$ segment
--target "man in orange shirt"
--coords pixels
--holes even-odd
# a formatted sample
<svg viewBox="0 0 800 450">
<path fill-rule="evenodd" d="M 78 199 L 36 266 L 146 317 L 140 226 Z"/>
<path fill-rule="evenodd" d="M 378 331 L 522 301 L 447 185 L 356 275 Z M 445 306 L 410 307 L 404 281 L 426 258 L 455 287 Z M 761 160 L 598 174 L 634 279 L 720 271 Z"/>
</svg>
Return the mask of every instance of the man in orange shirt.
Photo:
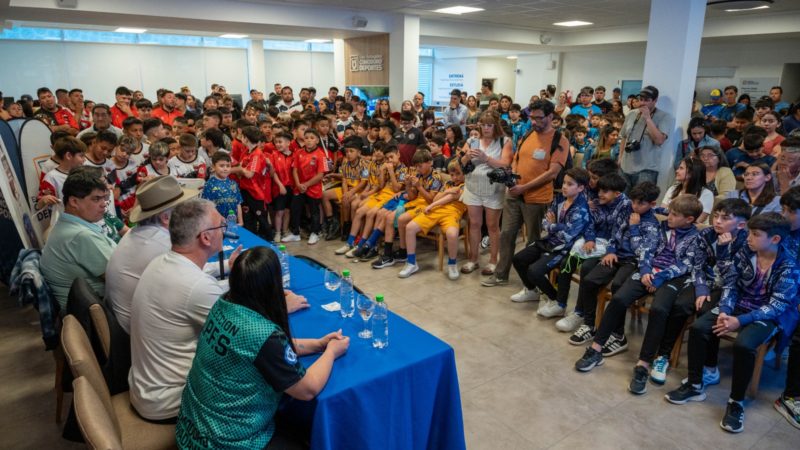
<svg viewBox="0 0 800 450">
<path fill-rule="evenodd" d="M 566 164 L 569 150 L 569 141 L 551 126 L 554 104 L 546 100 L 536 100 L 530 107 L 531 131 L 519 141 L 517 153 L 513 156 L 512 171 L 520 176 L 517 184 L 509 189 L 504 203 L 499 260 L 494 274 L 480 284 L 488 287 L 507 284 L 517 236 L 523 222 L 526 224 L 528 245 L 540 238 L 542 219 L 554 197 L 554 181 Z M 558 137 L 558 144 L 554 147 L 553 142 Z"/>
<path fill-rule="evenodd" d="M 138 117 L 138 112 L 136 108 L 132 103 L 132 92 L 127 87 L 121 86 L 116 89 L 115 93 L 116 103 L 112 106 L 110 111 L 113 125 L 118 128 L 123 128 L 123 121 L 129 117 Z"/>
<path fill-rule="evenodd" d="M 173 91 L 164 89 L 162 92 L 162 96 L 160 98 L 160 104 L 158 107 L 153 109 L 151 115 L 162 120 L 166 126 L 171 127 L 175 118 L 183 115 L 183 113 L 176 108 L 176 99 Z"/>
</svg>

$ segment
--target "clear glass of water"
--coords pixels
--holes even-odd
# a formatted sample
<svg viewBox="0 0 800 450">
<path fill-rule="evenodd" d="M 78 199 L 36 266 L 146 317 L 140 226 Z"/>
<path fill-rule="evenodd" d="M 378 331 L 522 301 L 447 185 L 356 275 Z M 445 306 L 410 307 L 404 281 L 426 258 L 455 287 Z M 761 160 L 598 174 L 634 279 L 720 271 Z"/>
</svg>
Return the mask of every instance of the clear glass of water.
<svg viewBox="0 0 800 450">
<path fill-rule="evenodd" d="M 372 339 L 372 331 L 368 327 L 369 320 L 372 316 L 375 309 L 375 303 L 368 297 L 360 294 L 357 299 L 357 308 L 361 317 L 364 321 L 364 329 L 358 333 L 358 337 L 365 339 Z"/>
<path fill-rule="evenodd" d="M 326 289 L 332 292 L 336 292 L 340 288 L 341 284 L 341 279 L 336 271 L 331 269 L 325 269 L 324 282 Z M 338 302 L 338 295 L 335 300 Z"/>
</svg>

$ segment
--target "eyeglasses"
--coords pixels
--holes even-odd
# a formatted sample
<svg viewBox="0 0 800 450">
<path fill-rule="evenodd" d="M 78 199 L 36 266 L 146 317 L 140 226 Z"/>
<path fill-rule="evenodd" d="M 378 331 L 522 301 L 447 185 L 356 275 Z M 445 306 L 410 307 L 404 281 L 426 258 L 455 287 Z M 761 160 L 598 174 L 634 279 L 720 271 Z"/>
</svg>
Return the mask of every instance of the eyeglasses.
<svg viewBox="0 0 800 450">
<path fill-rule="evenodd" d="M 535 116 L 531 115 L 530 118 L 533 121 L 541 121 L 545 119 L 545 117 L 544 115 L 540 116 Z"/>
<path fill-rule="evenodd" d="M 704 153 L 706 154 L 701 154 L 700 159 L 705 160 L 713 159 L 718 157 L 716 154 L 712 153 Z"/>
<path fill-rule="evenodd" d="M 225 223 L 221 225 L 216 227 L 209 228 L 202 230 L 198 233 L 197 237 L 200 237 L 201 234 L 208 231 L 212 231 L 217 229 L 221 229 L 224 234 L 228 227 L 227 223 Z"/>
</svg>

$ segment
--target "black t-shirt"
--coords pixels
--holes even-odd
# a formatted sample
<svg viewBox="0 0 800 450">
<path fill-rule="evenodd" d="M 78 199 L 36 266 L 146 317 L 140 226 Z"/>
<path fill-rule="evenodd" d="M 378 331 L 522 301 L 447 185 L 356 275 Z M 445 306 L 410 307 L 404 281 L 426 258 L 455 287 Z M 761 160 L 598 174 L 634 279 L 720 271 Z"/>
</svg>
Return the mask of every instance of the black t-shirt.
<svg viewBox="0 0 800 450">
<path fill-rule="evenodd" d="M 305 374 L 305 370 L 296 354 L 292 350 L 284 333 L 280 331 L 276 331 L 264 343 L 254 361 L 254 365 L 271 387 L 277 392 L 283 392 L 301 380 Z"/>
<path fill-rule="evenodd" d="M 601 109 L 602 113 L 605 114 L 609 112 L 612 108 L 612 104 L 606 100 L 601 101 L 603 102 L 597 103 L 594 101 L 591 103 Z"/>
</svg>

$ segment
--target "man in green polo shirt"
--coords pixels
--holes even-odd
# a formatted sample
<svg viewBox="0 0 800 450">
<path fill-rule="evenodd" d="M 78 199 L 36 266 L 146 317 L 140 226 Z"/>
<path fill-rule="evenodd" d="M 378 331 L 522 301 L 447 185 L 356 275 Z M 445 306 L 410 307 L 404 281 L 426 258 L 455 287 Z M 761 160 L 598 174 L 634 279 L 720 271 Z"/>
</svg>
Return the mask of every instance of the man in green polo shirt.
<svg viewBox="0 0 800 450">
<path fill-rule="evenodd" d="M 82 166 L 72 170 L 66 179 L 62 188 L 64 211 L 50 233 L 41 258 L 41 271 L 62 309 L 65 310 L 69 291 L 74 280 L 82 276 L 98 294 L 104 293 L 104 277 L 107 263 L 116 244 L 104 234 L 100 226 L 94 224 L 102 220 L 108 201 L 108 187 L 88 166 Z"/>
</svg>

